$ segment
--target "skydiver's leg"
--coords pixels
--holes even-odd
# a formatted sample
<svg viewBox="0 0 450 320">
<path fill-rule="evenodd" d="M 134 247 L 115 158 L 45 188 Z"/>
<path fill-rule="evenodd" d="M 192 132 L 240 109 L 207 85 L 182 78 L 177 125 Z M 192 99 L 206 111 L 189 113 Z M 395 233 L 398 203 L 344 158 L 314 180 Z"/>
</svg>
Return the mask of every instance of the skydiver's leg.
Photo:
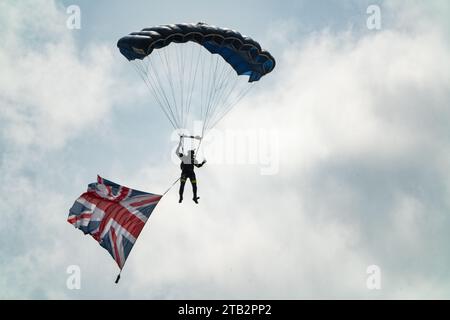
<svg viewBox="0 0 450 320">
<path fill-rule="evenodd" d="M 190 180 L 192 185 L 193 195 L 193 201 L 197 203 L 199 198 L 197 195 L 197 182 L 195 174 L 191 175 L 193 176 L 190 176 Z"/>
<path fill-rule="evenodd" d="M 183 200 L 184 187 L 187 179 L 183 174 L 180 179 L 180 183 L 179 196 L 179 202 L 180 204 Z"/>
</svg>

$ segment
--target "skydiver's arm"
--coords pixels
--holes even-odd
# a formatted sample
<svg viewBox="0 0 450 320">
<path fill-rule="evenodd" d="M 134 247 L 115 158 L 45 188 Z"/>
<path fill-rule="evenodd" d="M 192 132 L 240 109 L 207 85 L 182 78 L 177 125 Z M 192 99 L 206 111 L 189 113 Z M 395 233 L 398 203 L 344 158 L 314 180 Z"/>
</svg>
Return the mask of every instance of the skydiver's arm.
<svg viewBox="0 0 450 320">
<path fill-rule="evenodd" d="M 181 152 L 182 145 L 182 141 L 180 137 L 180 141 L 178 146 L 176 150 L 176 155 L 181 158 L 183 157 L 183 154 Z"/>
<path fill-rule="evenodd" d="M 201 163 L 200 164 L 196 161 L 194 164 L 197 168 L 201 168 L 206 162 L 206 160 L 205 160 Z"/>
</svg>

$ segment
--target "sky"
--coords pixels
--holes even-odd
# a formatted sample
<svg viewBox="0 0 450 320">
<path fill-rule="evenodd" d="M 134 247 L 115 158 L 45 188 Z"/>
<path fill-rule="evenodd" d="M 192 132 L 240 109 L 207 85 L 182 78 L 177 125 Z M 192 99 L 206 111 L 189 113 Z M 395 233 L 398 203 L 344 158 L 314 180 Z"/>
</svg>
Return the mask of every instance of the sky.
<svg viewBox="0 0 450 320">
<path fill-rule="evenodd" d="M 450 40 L 450 5 L 447 0 L 423 1 L 267 1 L 108 1 L 4 0 L 0 2 L 0 150 L 0 299 L 450 299 L 450 215 Z M 118 270 L 109 253 L 66 221 L 69 208 L 98 174 L 123 185 L 161 195 L 179 176 L 179 167 L 173 156 L 177 136 L 129 63 L 116 48 L 118 38 L 148 26 L 170 23 L 200 21 L 237 30 L 259 41 L 278 60 L 275 70 L 264 78 L 205 139 L 202 154 L 209 162 L 198 171 L 200 205 L 190 202 L 191 188 L 186 185 L 186 201 L 179 205 L 176 185 L 159 203 L 130 254 L 119 285 L 113 284 Z M 81 271 L 81 288 L 75 289 L 67 287 L 68 267 L 77 265 Z M 80 29 L 69 29 L 67 8 L 74 4 L 81 10 Z M 376 5 L 380 10 L 381 28 L 368 29 L 368 5 Z M 376 290 L 367 285 L 370 266 L 377 266 L 380 284 Z"/>
</svg>

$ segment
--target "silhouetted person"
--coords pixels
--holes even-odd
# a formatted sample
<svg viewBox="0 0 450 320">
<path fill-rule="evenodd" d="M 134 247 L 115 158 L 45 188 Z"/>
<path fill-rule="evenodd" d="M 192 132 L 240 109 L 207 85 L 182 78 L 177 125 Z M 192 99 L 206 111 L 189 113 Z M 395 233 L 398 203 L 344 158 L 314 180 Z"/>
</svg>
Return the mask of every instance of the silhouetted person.
<svg viewBox="0 0 450 320">
<path fill-rule="evenodd" d="M 192 185 L 193 193 L 193 201 L 197 204 L 199 198 L 197 195 L 197 185 L 196 176 L 194 170 L 194 166 L 198 168 L 202 167 L 206 162 L 206 160 L 199 164 L 195 158 L 195 151 L 193 150 L 188 151 L 188 155 L 184 155 L 181 151 L 182 145 L 182 136 L 180 142 L 176 151 L 177 156 L 181 159 L 180 167 L 182 171 L 181 173 L 179 195 L 179 203 L 183 202 L 183 196 L 185 184 L 188 178 L 189 178 Z"/>
</svg>

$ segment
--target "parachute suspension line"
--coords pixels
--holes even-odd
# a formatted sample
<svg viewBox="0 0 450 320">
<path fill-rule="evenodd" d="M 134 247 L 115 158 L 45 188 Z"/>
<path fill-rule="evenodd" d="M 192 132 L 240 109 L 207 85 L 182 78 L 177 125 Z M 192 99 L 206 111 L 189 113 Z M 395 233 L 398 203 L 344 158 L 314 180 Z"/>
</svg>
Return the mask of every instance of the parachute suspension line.
<svg viewBox="0 0 450 320">
<path fill-rule="evenodd" d="M 148 76 L 148 74 L 144 69 L 143 65 L 139 62 L 136 61 L 136 62 L 132 64 L 138 74 L 144 82 L 151 93 L 157 102 L 158 105 L 162 111 L 163 111 L 167 118 L 170 122 L 172 126 L 176 129 L 176 124 L 174 123 L 169 115 L 166 110 L 158 95 L 156 90 L 150 80 Z"/>
<path fill-rule="evenodd" d="M 205 76 L 206 60 L 210 61 L 212 59 L 211 56 L 207 56 L 209 57 L 204 57 L 202 65 L 202 78 L 201 91 L 200 114 L 202 118 L 203 116 L 203 111 L 206 98 L 206 89 L 207 85 L 205 81 Z"/>
<path fill-rule="evenodd" d="M 221 55 L 209 53 L 204 47 L 195 43 L 183 44 L 191 47 L 183 47 L 177 43 L 175 43 L 162 49 L 156 49 L 153 54 L 142 60 L 135 60 L 133 65 L 155 99 L 158 105 L 175 130 L 191 128 L 191 121 L 198 117 L 202 120 L 201 133 L 202 138 L 212 128 L 218 124 L 229 112 L 238 103 L 245 97 L 253 86 L 247 83 L 243 84 L 244 77 L 237 75 L 233 67 L 228 64 Z M 190 113 L 194 110 L 195 114 Z"/>
<path fill-rule="evenodd" d="M 174 85 L 172 77 L 173 72 L 167 56 L 167 50 L 162 49 L 164 50 L 157 50 L 158 55 L 161 60 L 163 66 L 167 67 L 165 68 L 161 68 L 163 69 L 167 79 L 170 86 L 173 102 L 174 103 L 175 113 L 177 120 L 178 128 L 180 124 L 180 122 L 178 116 L 178 105 L 175 93 Z M 162 54 L 161 56 L 160 51 L 163 51 L 164 61 L 162 56 Z"/>
<path fill-rule="evenodd" d="M 191 82 L 190 80 L 191 86 L 189 97 L 187 104 L 186 116 L 187 114 L 189 116 L 192 99 L 193 94 L 196 82 L 197 73 L 201 55 L 202 49 L 202 47 L 198 45 L 197 44 L 198 50 L 197 61 L 194 74 L 193 79 Z M 192 45 L 192 56 L 194 53 L 194 45 Z M 185 119 L 185 124 L 184 122 L 183 126 L 186 127 L 186 120 L 188 119 Z"/>
<path fill-rule="evenodd" d="M 168 114 L 166 110 L 166 108 L 163 102 L 164 102 L 165 96 L 164 98 L 164 93 L 161 93 L 156 83 L 155 79 L 149 76 L 151 75 L 148 71 L 149 67 L 147 62 L 139 61 L 135 61 L 136 64 L 132 63 L 141 72 L 138 71 L 141 77 L 142 78 L 157 102 L 161 109 L 162 109 L 166 116 L 170 121 L 173 127 L 175 125 Z M 169 104 L 167 108 L 171 108 Z"/>
<path fill-rule="evenodd" d="M 191 50 L 182 51 L 180 47 L 179 51 L 182 61 L 182 71 L 183 75 L 182 88 L 182 98 L 183 102 L 182 113 L 182 124 L 185 129 L 186 123 L 188 115 L 187 107 L 189 99 L 189 92 L 190 94 L 189 88 L 192 83 L 192 76 L 194 64 L 194 60 L 193 55 L 194 48 L 191 43 Z M 187 61 L 189 61 L 189 67 L 185 66 Z"/>
<path fill-rule="evenodd" d="M 236 105 L 247 95 L 254 86 L 253 82 L 252 84 L 248 85 L 248 88 L 245 89 L 241 91 L 241 92 L 235 100 L 227 105 L 221 115 L 210 127 L 211 128 L 217 125 L 233 108 Z"/>
<path fill-rule="evenodd" d="M 164 112 L 168 115 L 168 112 L 172 115 L 171 119 L 169 115 L 170 120 L 174 125 L 175 129 L 178 125 L 178 124 L 173 114 L 173 109 L 172 111 L 171 105 L 167 96 L 162 86 L 162 84 L 157 69 L 154 67 L 151 59 L 145 62 L 147 66 L 147 70 L 146 74 L 147 78 L 152 79 L 155 87 L 157 88 L 160 95 L 162 96 L 165 103 L 168 111 Z M 149 68 L 150 66 L 150 70 L 149 72 Z"/>
<path fill-rule="evenodd" d="M 254 84 L 249 84 L 248 87 L 242 90 L 241 91 L 234 100 L 231 101 L 224 107 L 222 112 L 218 116 L 214 123 L 213 123 L 211 127 L 212 127 L 218 124 L 233 108 L 236 105 L 247 95 L 254 86 Z"/>
<path fill-rule="evenodd" d="M 214 114 L 214 117 L 216 117 L 218 112 L 219 113 L 222 109 L 223 107 L 223 105 L 225 105 L 229 98 L 232 93 L 235 89 L 239 82 L 239 78 L 238 77 L 234 77 L 234 81 L 229 81 L 228 84 L 229 90 L 225 92 L 228 94 L 225 97 L 226 100 L 219 103 L 217 104 L 220 104 L 220 109 L 219 106 L 216 107 L 217 113 Z M 209 125 L 212 119 L 208 119 L 208 123 L 206 124 L 206 128 L 209 129 Z"/>
<path fill-rule="evenodd" d="M 190 88 L 193 82 L 194 64 L 195 59 L 194 58 L 194 48 L 191 43 L 191 50 L 186 50 L 186 54 L 182 54 L 183 59 L 183 68 L 186 75 L 184 79 L 183 84 L 185 87 L 184 91 L 185 93 L 185 98 L 183 112 L 183 122 L 182 124 L 184 128 L 186 127 L 188 116 L 189 118 L 188 106 L 191 89 Z M 184 52 L 181 49 L 180 51 L 182 53 Z"/>
<path fill-rule="evenodd" d="M 217 84 L 218 74 L 219 74 L 218 70 L 219 66 L 219 61 L 216 55 L 215 58 L 214 70 L 212 80 L 209 94 L 208 103 L 206 107 L 205 120 L 207 119 L 210 112 L 210 109 L 215 96 Z"/>
<path fill-rule="evenodd" d="M 223 72 L 221 76 L 221 79 L 218 85 L 217 92 L 215 92 L 215 98 L 213 102 L 212 101 L 212 106 L 210 110 L 210 116 L 206 119 L 205 123 L 205 127 L 206 131 L 208 128 L 208 124 L 215 116 L 218 111 L 220 111 L 220 107 L 223 103 L 224 99 L 226 100 L 228 96 L 224 96 L 225 92 L 227 92 L 227 88 L 233 83 L 233 81 L 228 81 L 231 80 L 230 74 L 231 74 L 233 69 L 229 68 L 228 72 Z M 234 83 L 232 87 L 233 88 L 235 87 L 238 82 L 238 78 L 234 77 Z"/>
<path fill-rule="evenodd" d="M 147 64 L 147 70 L 149 70 L 149 66 L 151 71 L 147 71 L 146 75 L 147 77 L 151 77 L 154 81 L 155 85 L 157 83 L 157 87 L 160 93 L 163 97 L 165 102 L 166 102 L 166 106 L 172 117 L 171 120 L 175 125 L 175 129 L 179 127 L 179 124 L 174 114 L 174 112 L 172 108 L 166 93 L 164 89 L 163 83 L 159 74 L 158 69 L 154 66 L 153 61 L 150 56 L 146 62 Z"/>
<path fill-rule="evenodd" d="M 207 56 L 206 58 L 205 56 L 203 61 L 205 61 L 202 65 L 202 91 L 201 95 L 200 112 L 200 116 L 203 117 L 203 113 L 204 105 L 206 104 L 207 90 L 207 83 L 206 79 L 207 75 L 208 77 L 212 75 L 210 73 L 209 75 L 207 74 L 205 75 L 206 64 L 206 60 L 210 62 L 210 61 L 212 58 L 211 56 Z"/>
<path fill-rule="evenodd" d="M 181 52 L 183 71 L 183 98 L 182 119 L 182 123 L 183 128 L 185 128 L 186 118 L 187 116 L 186 107 L 189 94 L 189 84 L 190 84 L 189 80 L 191 79 L 192 69 L 193 67 L 191 62 L 189 66 L 186 66 L 186 61 L 190 58 L 192 62 L 192 57 L 191 50 L 186 50 L 186 52 L 184 55 L 181 50 Z"/>
<path fill-rule="evenodd" d="M 222 65 L 222 69 L 220 73 L 216 84 L 215 85 L 214 98 L 212 102 L 211 101 L 211 106 L 210 111 L 212 115 L 216 106 L 217 108 L 217 102 L 219 97 L 221 97 L 221 92 L 222 94 L 223 90 L 229 83 L 225 82 L 229 73 L 231 70 L 229 69 L 227 74 L 226 64 L 224 62 Z"/>
<path fill-rule="evenodd" d="M 177 44 L 174 44 L 166 49 L 170 50 L 164 50 L 166 56 L 167 54 L 170 68 L 169 73 L 174 85 L 175 98 L 177 102 L 176 109 L 176 113 L 179 120 L 180 129 L 183 123 L 183 112 L 184 90 L 183 85 L 184 79 L 184 73 L 182 65 L 180 56 L 179 56 L 177 48 L 178 48 Z"/>
<path fill-rule="evenodd" d="M 230 94 L 234 89 L 238 83 L 239 79 L 234 75 L 234 71 L 231 67 L 224 63 L 222 72 L 216 85 L 216 89 L 214 93 L 214 98 L 212 102 L 210 107 L 208 116 L 206 116 L 204 128 L 205 133 L 209 129 L 208 125 L 220 110 L 221 107 L 226 101 L 229 98 Z M 233 75 L 234 81 L 230 81 Z M 227 70 L 226 66 L 228 68 L 228 72 Z M 228 91 L 228 87 L 230 90 Z M 227 93 L 227 95 L 224 94 Z"/>
<path fill-rule="evenodd" d="M 153 64 L 153 60 L 150 59 L 150 63 L 152 64 L 152 67 L 155 72 L 155 74 L 157 77 L 160 88 L 161 91 L 164 92 L 166 98 L 167 104 L 170 110 L 173 120 L 176 124 L 176 129 L 178 129 L 180 125 L 176 115 L 176 105 L 177 104 L 173 103 L 174 95 L 172 92 L 172 103 L 170 102 L 166 92 L 165 87 L 163 84 L 168 82 L 161 80 L 161 76 L 159 75 L 158 68 Z M 155 61 L 155 65 L 161 66 L 161 73 L 162 73 L 167 76 L 168 71 L 165 67 L 165 63 L 159 63 Z M 160 54 L 158 51 L 158 56 L 162 62 L 163 62 Z"/>
<path fill-rule="evenodd" d="M 184 99 L 184 71 L 183 58 L 182 60 L 183 55 L 179 52 L 179 46 L 178 44 L 174 44 L 173 46 L 176 58 L 178 75 L 178 83 L 180 95 L 179 94 L 180 99 L 179 114 L 180 120 L 180 124 L 183 124 Z"/>
<path fill-rule="evenodd" d="M 208 120 L 209 115 L 212 102 L 215 95 L 216 88 L 217 72 L 219 58 L 216 55 L 214 70 L 211 81 L 209 89 L 208 100 L 207 99 L 206 110 L 204 116 L 202 117 L 204 122 L 203 125 L 202 132 L 202 136 L 204 135 L 205 131 L 205 124 Z"/>
<path fill-rule="evenodd" d="M 194 164 L 195 162 L 195 161 L 198 155 L 198 153 L 200 149 L 203 139 L 203 137 L 201 137 L 199 141 L 199 143 L 195 153 L 194 160 Z"/>
<path fill-rule="evenodd" d="M 209 72 L 208 80 L 208 84 L 206 88 L 205 95 L 204 105 L 202 105 L 202 109 L 201 118 L 203 120 L 202 135 L 203 137 L 204 133 L 204 123 L 206 122 L 206 118 L 208 113 L 208 107 L 210 103 L 212 93 L 212 89 L 214 81 L 215 73 L 213 70 L 213 63 L 211 60 L 208 66 Z M 211 59 L 209 60 L 213 59 L 213 55 L 211 55 Z"/>
<path fill-rule="evenodd" d="M 207 109 L 206 117 L 205 118 L 205 122 L 211 114 L 211 110 L 214 104 L 215 99 L 218 91 L 220 88 L 220 72 L 218 71 L 219 63 L 219 58 L 220 57 L 216 56 L 216 61 L 214 75 L 212 87 L 212 90 L 209 103 Z M 222 64 L 222 69 L 224 65 L 225 64 Z"/>
<path fill-rule="evenodd" d="M 210 95 L 212 91 L 211 88 L 212 88 L 213 78 L 215 74 L 216 73 L 212 72 L 213 60 L 213 55 L 210 55 L 209 62 L 207 70 L 209 69 L 209 72 L 207 72 L 208 80 L 206 85 L 205 86 L 205 94 L 203 103 L 201 107 L 201 119 L 205 120 L 206 112 L 208 104 L 209 106 Z"/>
<path fill-rule="evenodd" d="M 177 112 L 179 119 L 179 124 L 181 128 L 182 122 L 183 98 L 183 89 L 182 85 L 183 81 L 182 79 L 184 76 L 183 71 L 181 66 L 181 62 L 180 58 L 178 54 L 178 45 L 174 43 L 174 46 L 171 46 L 171 51 L 165 51 L 166 55 L 172 55 L 172 58 L 167 58 L 170 68 L 171 80 L 173 81 L 174 87 L 175 96 L 177 103 Z M 174 60 L 174 63 L 169 63 Z M 178 82 L 175 81 L 178 77 Z M 175 66 L 175 60 L 176 62 L 176 69 Z"/>
</svg>

